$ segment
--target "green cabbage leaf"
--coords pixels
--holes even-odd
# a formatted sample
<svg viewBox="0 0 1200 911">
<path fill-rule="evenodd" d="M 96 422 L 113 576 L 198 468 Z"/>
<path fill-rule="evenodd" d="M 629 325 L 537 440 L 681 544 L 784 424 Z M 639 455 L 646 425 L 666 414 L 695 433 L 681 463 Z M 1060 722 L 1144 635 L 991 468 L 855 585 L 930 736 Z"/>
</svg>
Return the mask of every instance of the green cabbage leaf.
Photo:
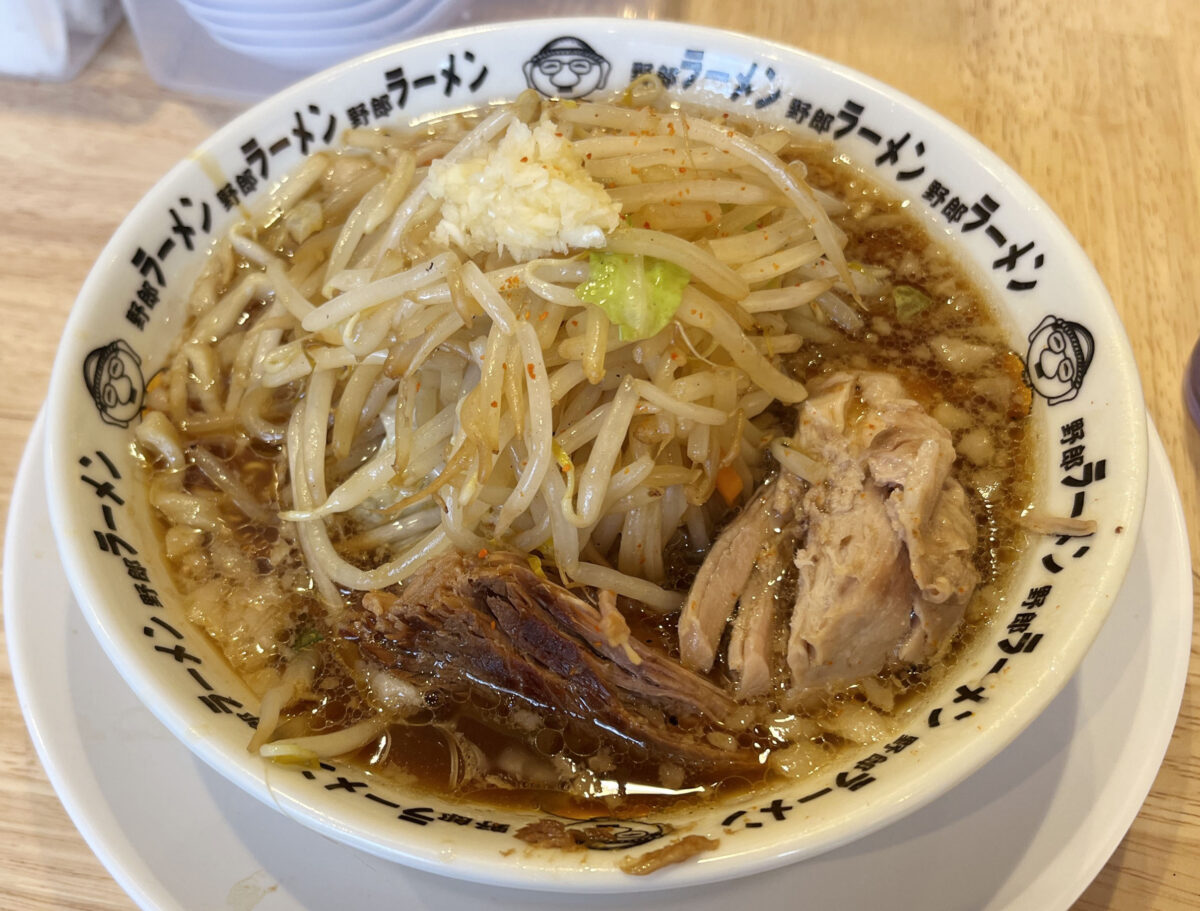
<svg viewBox="0 0 1200 911">
<path fill-rule="evenodd" d="M 621 341 L 646 339 L 655 335 L 670 323 L 680 305 L 683 291 L 690 280 L 690 273 L 676 264 L 651 257 L 601 252 L 592 252 L 589 257 L 589 278 L 574 290 L 579 298 L 600 308 L 619 329 Z"/>
</svg>

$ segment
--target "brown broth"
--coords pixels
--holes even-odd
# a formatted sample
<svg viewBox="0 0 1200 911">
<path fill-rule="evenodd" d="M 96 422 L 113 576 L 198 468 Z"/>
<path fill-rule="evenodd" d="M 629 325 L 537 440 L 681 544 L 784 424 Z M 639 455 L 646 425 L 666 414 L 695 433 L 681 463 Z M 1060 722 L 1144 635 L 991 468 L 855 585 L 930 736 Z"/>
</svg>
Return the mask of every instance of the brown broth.
<svg viewBox="0 0 1200 911">
<path fill-rule="evenodd" d="M 942 241 L 933 239 L 908 211 L 905 203 L 890 196 L 838 159 L 809 162 L 809 180 L 816 186 L 850 203 L 852 211 L 837 221 L 848 234 L 847 259 L 887 268 L 902 284 L 917 288 L 931 298 L 931 305 L 905 324 L 895 319 L 890 287 L 864 304 L 869 312 L 886 324 L 886 335 L 877 331 L 833 345 L 814 343 L 798 359 L 797 371 L 807 380 L 841 369 L 852 369 L 882 355 L 889 371 L 900 377 L 909 393 L 929 412 L 946 403 L 961 409 L 969 418 L 969 427 L 951 431 L 959 456 L 954 473 L 968 492 L 973 510 L 986 532 L 975 562 L 982 575 L 981 587 L 999 585 L 1023 548 L 1025 536 L 1018 518 L 1031 503 L 1034 459 L 1029 432 L 1030 392 L 1023 378 L 1023 363 L 1005 344 L 1011 333 L 996 318 L 983 292 Z M 929 339 L 947 334 L 994 348 L 994 354 L 975 370 L 954 371 L 931 354 Z M 962 455 L 964 436 L 986 434 L 994 444 L 994 458 L 980 464 Z"/>
</svg>

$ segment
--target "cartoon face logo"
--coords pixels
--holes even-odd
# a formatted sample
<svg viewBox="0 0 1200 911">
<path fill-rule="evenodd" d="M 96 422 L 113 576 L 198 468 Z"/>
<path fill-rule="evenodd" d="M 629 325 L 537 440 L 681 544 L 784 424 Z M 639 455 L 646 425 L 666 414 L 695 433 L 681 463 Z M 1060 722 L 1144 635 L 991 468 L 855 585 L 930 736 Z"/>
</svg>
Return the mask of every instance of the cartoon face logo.
<svg viewBox="0 0 1200 911">
<path fill-rule="evenodd" d="M 616 850 L 637 847 L 659 838 L 667 833 L 668 828 L 662 824 L 641 821 L 597 818 L 570 823 L 566 828 L 582 834 L 582 843 L 593 850 Z"/>
<path fill-rule="evenodd" d="M 140 412 L 144 397 L 144 380 L 140 367 L 141 359 L 124 340 L 117 340 L 93 350 L 86 356 L 83 367 L 84 379 L 103 421 L 114 426 L 127 427 Z"/>
<path fill-rule="evenodd" d="M 1029 336 L 1030 344 L 1026 360 L 1026 374 L 1032 388 L 1052 405 L 1072 400 L 1077 396 L 1093 356 L 1094 344 L 1092 335 L 1083 325 L 1048 314 Z"/>
<path fill-rule="evenodd" d="M 567 99 L 581 98 L 605 86 L 611 69 L 610 63 L 585 42 L 575 37 L 560 37 L 549 42 L 522 66 L 528 86 L 546 96 Z"/>
</svg>

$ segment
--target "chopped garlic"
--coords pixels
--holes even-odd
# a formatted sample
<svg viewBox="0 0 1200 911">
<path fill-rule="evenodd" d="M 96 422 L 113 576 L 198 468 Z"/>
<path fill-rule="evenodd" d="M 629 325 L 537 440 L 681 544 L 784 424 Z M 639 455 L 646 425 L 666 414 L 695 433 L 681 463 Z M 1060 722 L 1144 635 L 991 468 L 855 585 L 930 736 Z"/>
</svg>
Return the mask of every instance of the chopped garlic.
<svg viewBox="0 0 1200 911">
<path fill-rule="evenodd" d="M 562 136 L 555 124 L 545 120 L 532 130 L 520 121 L 512 123 L 497 145 L 485 153 L 455 162 L 433 161 L 429 174 L 431 197 L 442 201 L 441 220 L 432 234 L 437 242 L 455 244 L 470 255 L 498 248 L 522 262 L 553 253 L 566 254 L 570 249 L 603 247 L 606 234 L 618 226 L 621 208 L 585 170 L 571 142 Z"/>
</svg>

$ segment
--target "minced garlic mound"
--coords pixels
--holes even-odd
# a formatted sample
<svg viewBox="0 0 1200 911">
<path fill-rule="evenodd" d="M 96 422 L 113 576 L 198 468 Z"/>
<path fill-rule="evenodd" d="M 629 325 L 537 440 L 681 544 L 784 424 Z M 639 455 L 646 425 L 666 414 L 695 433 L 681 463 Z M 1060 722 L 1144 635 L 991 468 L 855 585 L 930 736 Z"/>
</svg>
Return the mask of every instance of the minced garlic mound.
<svg viewBox="0 0 1200 911">
<path fill-rule="evenodd" d="M 532 130 L 520 121 L 512 123 L 503 137 L 487 154 L 449 163 L 436 159 L 430 166 L 430 195 L 442 201 L 441 220 L 433 232 L 434 241 L 456 245 L 470 255 L 492 250 L 506 250 L 520 263 L 552 253 L 567 253 L 570 249 L 603 247 L 606 233 L 617 227 L 621 211 L 602 186 L 587 174 L 571 142 L 558 133 L 554 124 L 545 120 Z"/>
</svg>

